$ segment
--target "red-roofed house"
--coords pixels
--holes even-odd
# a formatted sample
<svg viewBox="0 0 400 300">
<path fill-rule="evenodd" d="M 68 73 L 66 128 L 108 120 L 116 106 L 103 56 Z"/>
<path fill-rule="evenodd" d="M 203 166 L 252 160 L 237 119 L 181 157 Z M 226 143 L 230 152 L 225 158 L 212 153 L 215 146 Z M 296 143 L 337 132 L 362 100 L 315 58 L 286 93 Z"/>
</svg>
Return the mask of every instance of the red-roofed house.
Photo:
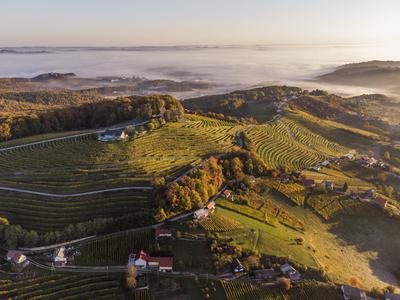
<svg viewBox="0 0 400 300">
<path fill-rule="evenodd" d="M 168 229 L 161 228 L 157 228 L 156 230 L 155 228 L 155 235 L 156 239 L 157 239 L 161 237 L 172 237 L 172 231 Z"/>
<path fill-rule="evenodd" d="M 231 191 L 227 189 L 225 189 L 222 194 L 225 198 L 230 198 L 231 196 Z"/>
<path fill-rule="evenodd" d="M 173 268 L 173 258 L 171 257 L 150 257 L 148 261 L 148 268 L 155 269 L 157 269 L 162 272 L 172 272 Z"/>
<path fill-rule="evenodd" d="M 215 208 L 215 202 L 213 201 L 209 203 L 208 203 L 206 207 L 207 207 L 208 210 L 214 210 Z"/>
</svg>

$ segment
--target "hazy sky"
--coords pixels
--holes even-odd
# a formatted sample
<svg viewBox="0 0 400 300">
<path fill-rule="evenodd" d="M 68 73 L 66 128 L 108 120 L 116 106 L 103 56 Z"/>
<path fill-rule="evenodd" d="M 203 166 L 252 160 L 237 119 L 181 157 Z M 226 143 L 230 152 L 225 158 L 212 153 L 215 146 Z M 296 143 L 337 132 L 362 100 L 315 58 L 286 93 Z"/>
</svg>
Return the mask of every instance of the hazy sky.
<svg viewBox="0 0 400 300">
<path fill-rule="evenodd" d="M 0 46 L 124 46 L 147 45 L 208 44 L 253 44 L 286 43 L 394 43 L 400 40 L 400 0 L 139 0 L 0 0 Z"/>
</svg>

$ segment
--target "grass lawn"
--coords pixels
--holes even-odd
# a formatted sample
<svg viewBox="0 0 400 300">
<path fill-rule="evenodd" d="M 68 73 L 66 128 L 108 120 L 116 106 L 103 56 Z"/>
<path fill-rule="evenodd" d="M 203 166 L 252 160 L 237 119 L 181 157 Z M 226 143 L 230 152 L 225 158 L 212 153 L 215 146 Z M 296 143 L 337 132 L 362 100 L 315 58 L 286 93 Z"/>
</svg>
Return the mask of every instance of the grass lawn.
<svg viewBox="0 0 400 300">
<path fill-rule="evenodd" d="M 216 235 L 220 238 L 226 239 L 233 238 L 234 242 L 240 245 L 245 249 L 253 250 L 257 250 L 266 255 L 272 255 L 284 257 L 287 257 L 296 262 L 305 265 L 316 268 L 318 268 L 318 265 L 311 254 L 311 251 L 304 246 L 296 244 L 294 240 L 304 235 L 303 234 L 282 225 L 278 224 L 275 226 L 268 225 L 256 220 L 230 210 L 218 207 L 215 212 L 215 214 L 225 215 L 241 223 L 246 228 L 227 233 L 219 233 Z"/>
</svg>

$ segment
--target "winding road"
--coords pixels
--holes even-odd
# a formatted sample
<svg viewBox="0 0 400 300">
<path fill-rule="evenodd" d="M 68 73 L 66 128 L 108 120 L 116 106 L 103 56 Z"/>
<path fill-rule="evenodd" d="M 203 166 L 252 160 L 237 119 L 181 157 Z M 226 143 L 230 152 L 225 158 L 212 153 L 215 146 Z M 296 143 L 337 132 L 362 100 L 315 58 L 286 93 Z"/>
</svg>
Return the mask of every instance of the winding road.
<svg viewBox="0 0 400 300">
<path fill-rule="evenodd" d="M 58 194 L 43 192 L 34 191 L 30 190 L 16 188 L 6 187 L 0 187 L 0 190 L 14 192 L 29 194 L 42 196 L 46 197 L 63 198 L 78 197 L 97 194 L 109 192 L 125 191 L 130 190 L 153 190 L 153 187 L 149 186 L 141 186 L 137 187 L 120 187 L 116 188 L 104 189 L 97 190 L 86 192 L 71 194 Z"/>
</svg>

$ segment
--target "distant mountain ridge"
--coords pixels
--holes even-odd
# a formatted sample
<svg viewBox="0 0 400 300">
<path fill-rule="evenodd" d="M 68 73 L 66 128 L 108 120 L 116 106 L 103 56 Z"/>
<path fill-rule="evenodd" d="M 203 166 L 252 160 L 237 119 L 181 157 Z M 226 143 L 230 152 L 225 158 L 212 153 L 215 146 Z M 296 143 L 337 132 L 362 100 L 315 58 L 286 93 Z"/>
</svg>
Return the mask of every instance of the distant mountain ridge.
<svg viewBox="0 0 400 300">
<path fill-rule="evenodd" d="M 359 86 L 375 88 L 396 88 L 400 87 L 400 61 L 381 61 L 376 60 L 364 62 L 347 64 L 340 66 L 330 73 L 324 74 L 316 78 L 318 81 L 336 84 Z"/>
</svg>

